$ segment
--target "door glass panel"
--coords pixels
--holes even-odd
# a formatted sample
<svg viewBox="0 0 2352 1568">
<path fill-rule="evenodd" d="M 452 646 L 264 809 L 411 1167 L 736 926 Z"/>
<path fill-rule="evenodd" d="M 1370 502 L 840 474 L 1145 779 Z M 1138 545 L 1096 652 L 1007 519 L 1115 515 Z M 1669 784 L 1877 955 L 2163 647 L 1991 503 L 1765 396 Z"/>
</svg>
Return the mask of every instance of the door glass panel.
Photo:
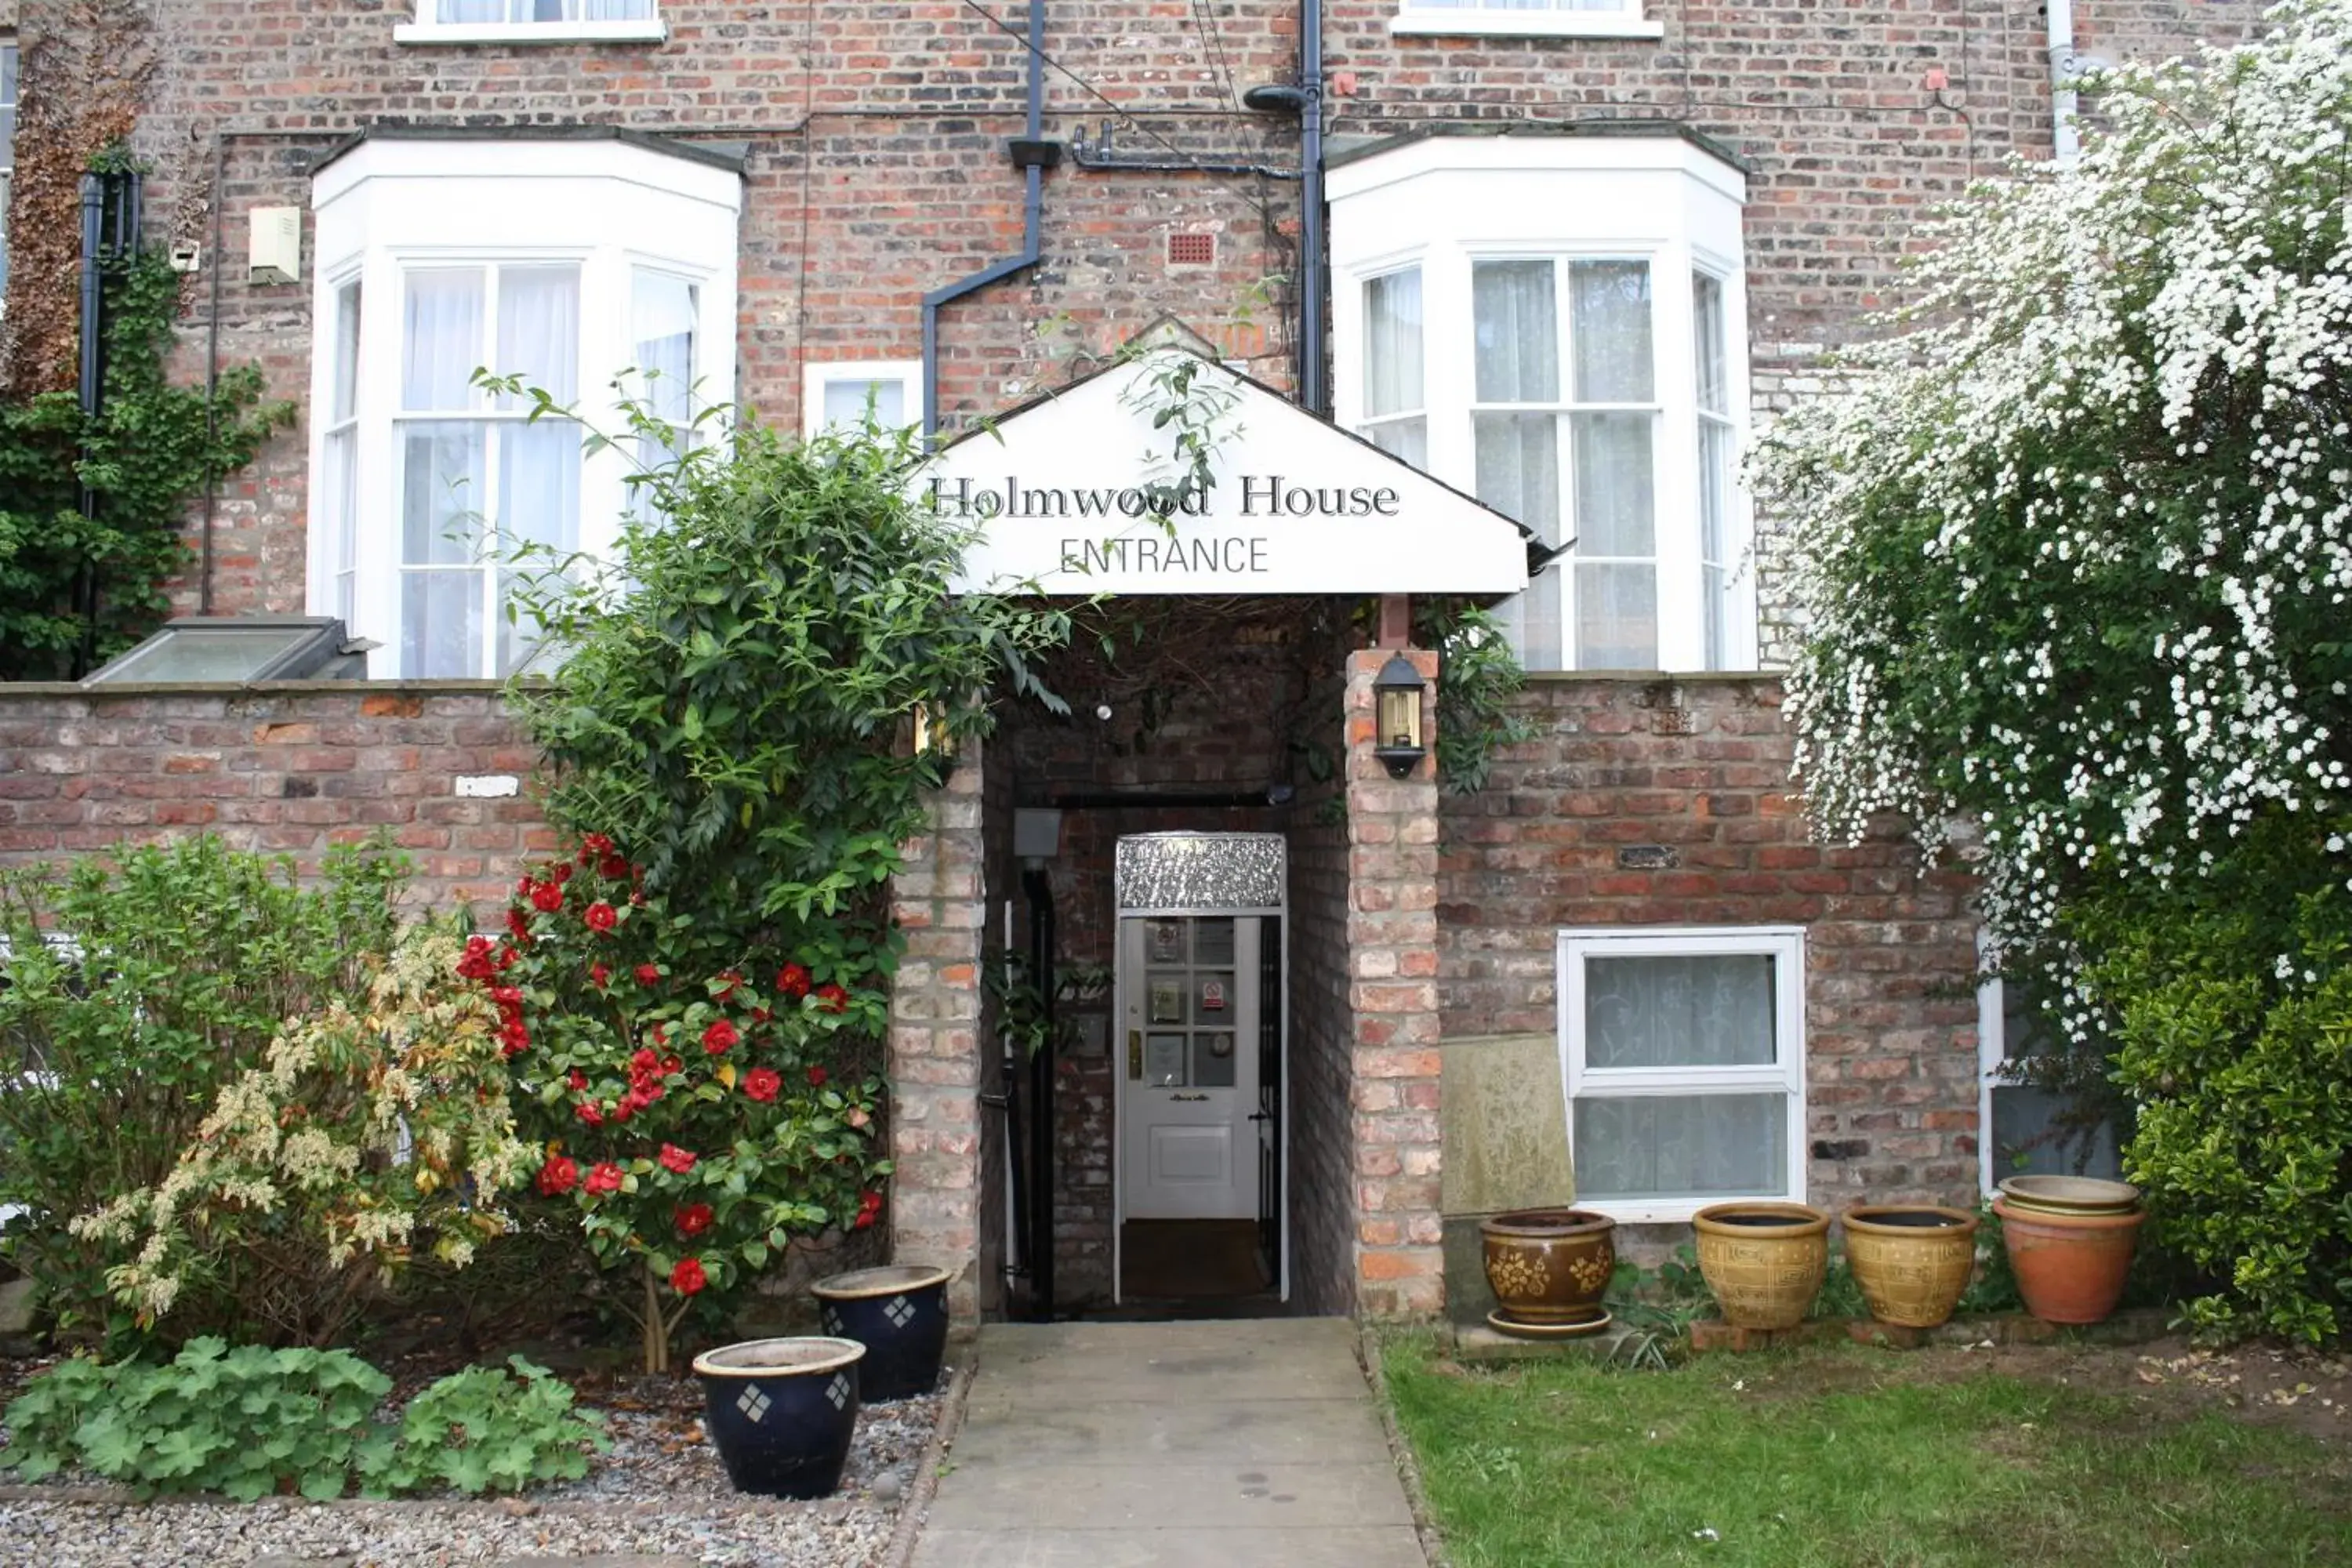
<svg viewBox="0 0 2352 1568">
<path fill-rule="evenodd" d="M 1234 977 L 1231 972 L 1204 972 L 1195 975 L 1191 988 L 1193 1004 L 1192 1023 L 1211 1026 L 1232 1025 L 1234 1015 Z"/>
<path fill-rule="evenodd" d="M 1197 1088 L 1230 1088 L 1235 1085 L 1235 1035 L 1231 1031 L 1197 1032 L 1192 1036 L 1193 1046 L 1192 1083 Z"/>
<path fill-rule="evenodd" d="M 1144 1080 L 1147 1085 L 1157 1088 L 1181 1088 L 1186 1085 L 1187 1037 L 1181 1033 L 1148 1035 L 1145 1041 Z"/>
<path fill-rule="evenodd" d="M 1186 994 L 1189 988 L 1187 977 L 1181 973 L 1155 971 L 1150 973 L 1147 987 L 1147 1022 L 1153 1025 L 1180 1025 L 1187 1021 Z"/>
<path fill-rule="evenodd" d="M 1202 918 L 1194 921 L 1194 963 L 1202 965 L 1230 965 L 1234 962 L 1235 921 L 1230 918 Z"/>
</svg>

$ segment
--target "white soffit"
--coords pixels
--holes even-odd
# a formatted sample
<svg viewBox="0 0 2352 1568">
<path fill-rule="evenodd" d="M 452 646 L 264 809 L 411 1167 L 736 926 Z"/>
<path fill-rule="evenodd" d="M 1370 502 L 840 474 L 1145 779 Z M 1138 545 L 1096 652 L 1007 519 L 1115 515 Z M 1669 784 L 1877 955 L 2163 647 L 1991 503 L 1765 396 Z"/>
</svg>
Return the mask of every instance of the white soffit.
<svg viewBox="0 0 2352 1568">
<path fill-rule="evenodd" d="M 1181 349 L 1160 349 L 1032 404 L 944 448 L 919 476 L 918 493 L 978 528 L 956 589 L 1056 595 L 1302 595 L 1405 593 L 1498 595 L 1518 592 L 1527 582 L 1527 533 L 1512 521 L 1259 385 L 1199 356 L 1194 396 L 1206 387 L 1234 400 L 1215 428 L 1207 489 L 1188 485 L 1169 429 L 1154 427 L 1153 374 Z M 1178 502 L 1165 521 L 1150 510 L 1153 488 Z"/>
</svg>

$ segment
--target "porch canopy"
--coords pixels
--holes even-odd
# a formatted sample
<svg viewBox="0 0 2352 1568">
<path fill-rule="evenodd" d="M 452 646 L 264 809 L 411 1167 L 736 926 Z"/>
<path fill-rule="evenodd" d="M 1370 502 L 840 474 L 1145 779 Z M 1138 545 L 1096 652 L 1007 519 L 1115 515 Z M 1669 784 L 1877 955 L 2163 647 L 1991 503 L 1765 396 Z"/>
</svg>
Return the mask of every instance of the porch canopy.
<svg viewBox="0 0 2352 1568">
<path fill-rule="evenodd" d="M 976 528 L 957 590 L 1058 595 L 1512 595 L 1527 584 L 1529 534 L 1516 522 L 1255 382 L 1182 346 L 1153 348 L 1032 402 L 946 445 L 919 478 L 919 492 Z M 1204 481 L 1179 438 L 1196 430 L 1208 455 Z"/>
</svg>

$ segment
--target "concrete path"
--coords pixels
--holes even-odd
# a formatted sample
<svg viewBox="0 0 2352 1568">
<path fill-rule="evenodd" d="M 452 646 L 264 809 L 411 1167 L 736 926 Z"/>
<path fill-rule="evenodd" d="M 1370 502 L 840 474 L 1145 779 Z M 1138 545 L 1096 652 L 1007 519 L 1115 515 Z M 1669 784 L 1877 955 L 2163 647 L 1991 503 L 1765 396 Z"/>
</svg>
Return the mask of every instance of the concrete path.
<svg viewBox="0 0 2352 1568">
<path fill-rule="evenodd" d="M 1169 1324 L 990 1325 L 982 1330 L 968 1408 L 912 1559 L 916 1568 L 1427 1568 L 1347 1321 L 1294 1319 Z"/>
</svg>

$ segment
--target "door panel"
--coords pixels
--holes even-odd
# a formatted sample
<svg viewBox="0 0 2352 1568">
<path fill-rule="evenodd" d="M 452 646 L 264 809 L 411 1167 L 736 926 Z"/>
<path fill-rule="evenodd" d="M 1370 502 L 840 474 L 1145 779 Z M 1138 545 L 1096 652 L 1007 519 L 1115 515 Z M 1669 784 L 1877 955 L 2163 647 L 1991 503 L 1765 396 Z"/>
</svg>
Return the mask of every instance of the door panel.
<svg viewBox="0 0 2352 1568">
<path fill-rule="evenodd" d="M 1257 1218 L 1260 1211 L 1259 1135 L 1253 1117 L 1260 1102 L 1261 920 L 1255 916 L 1131 917 L 1121 921 L 1118 975 L 1120 1031 L 1125 1043 L 1118 1126 L 1124 1215 L 1131 1218 Z"/>
</svg>

